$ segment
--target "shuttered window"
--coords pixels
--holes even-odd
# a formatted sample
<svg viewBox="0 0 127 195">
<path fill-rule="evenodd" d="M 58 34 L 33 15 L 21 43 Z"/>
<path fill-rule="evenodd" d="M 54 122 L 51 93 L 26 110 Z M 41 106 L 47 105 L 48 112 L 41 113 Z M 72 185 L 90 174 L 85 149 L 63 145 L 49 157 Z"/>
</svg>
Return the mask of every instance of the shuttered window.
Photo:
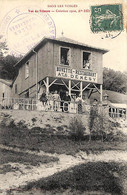
<svg viewBox="0 0 127 195">
<path fill-rule="evenodd" d="M 86 69 L 91 69 L 90 61 L 91 59 L 91 53 L 87 52 L 83 52 L 83 60 L 82 58 L 83 62 L 83 68 Z"/>
<path fill-rule="evenodd" d="M 18 93 L 17 84 L 15 84 L 15 94 L 17 94 Z"/>
<path fill-rule="evenodd" d="M 29 77 L 29 62 L 30 61 L 26 62 L 25 67 L 25 79 Z"/>
<path fill-rule="evenodd" d="M 65 47 L 60 47 L 60 63 L 61 65 L 65 65 L 69 66 L 70 64 L 70 49 Z"/>
</svg>

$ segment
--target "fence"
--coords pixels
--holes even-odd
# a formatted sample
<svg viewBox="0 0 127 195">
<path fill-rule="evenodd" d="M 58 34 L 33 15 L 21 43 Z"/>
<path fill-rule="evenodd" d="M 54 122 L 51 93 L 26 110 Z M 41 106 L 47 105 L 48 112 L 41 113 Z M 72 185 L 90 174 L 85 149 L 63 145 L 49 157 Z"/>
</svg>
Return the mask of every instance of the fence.
<svg viewBox="0 0 127 195">
<path fill-rule="evenodd" d="M 109 116 L 112 118 L 126 118 L 127 116 L 127 109 L 125 108 L 116 108 L 109 106 Z"/>
<path fill-rule="evenodd" d="M 0 101 L 1 107 L 2 109 L 6 109 L 23 110 L 28 110 L 33 111 L 31 110 L 48 111 L 66 112 L 71 113 L 89 113 L 90 111 L 90 105 L 88 105 L 81 103 L 76 102 L 62 101 L 48 100 L 47 102 L 43 103 L 38 100 L 31 98 L 5 98 L 5 99 Z"/>
<path fill-rule="evenodd" d="M 50 99 L 47 102 L 43 103 L 38 100 L 31 98 L 6 98 L 2 100 L 1 99 L 0 104 L 2 109 L 7 109 L 22 110 L 26 110 L 33 111 L 31 110 L 48 111 L 53 111 L 62 112 L 73 113 L 86 114 L 90 114 L 90 113 L 93 107 L 94 108 L 94 112 L 96 107 L 89 104 L 87 104 L 83 102 L 75 102 L 61 101 L 57 101 Z M 111 107 L 107 105 L 106 107 L 102 106 L 103 105 L 98 105 L 97 107 L 98 113 L 102 113 L 103 115 L 108 114 L 106 115 L 112 118 L 126 118 L 127 112 L 127 110 L 126 109 L 120 110 L 116 112 L 116 109 L 111 109 Z"/>
<path fill-rule="evenodd" d="M 1 102 L 1 108 L 3 109 L 7 109 L 22 110 L 36 110 L 36 106 L 37 102 L 36 99 L 28 98 L 5 98 L 7 99 L 3 99 Z"/>
</svg>

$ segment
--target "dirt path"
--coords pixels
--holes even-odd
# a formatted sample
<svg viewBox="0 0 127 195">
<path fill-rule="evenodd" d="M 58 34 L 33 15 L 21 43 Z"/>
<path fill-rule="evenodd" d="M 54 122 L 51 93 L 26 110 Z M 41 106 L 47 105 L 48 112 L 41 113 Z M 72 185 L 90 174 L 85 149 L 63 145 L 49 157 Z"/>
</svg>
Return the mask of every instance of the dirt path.
<svg viewBox="0 0 127 195">
<path fill-rule="evenodd" d="M 17 166 L 20 170 L 21 171 L 10 172 L 3 174 L 0 175 L 0 186 L 1 192 L 2 194 L 6 194 L 6 190 L 12 189 L 12 188 L 14 189 L 22 185 L 26 185 L 29 182 L 33 181 L 38 180 L 43 177 L 45 178 L 46 177 L 53 175 L 53 174 L 66 169 L 70 167 L 72 167 L 81 163 L 85 160 L 77 158 L 76 158 L 69 155 L 64 155 L 64 154 L 62 155 L 58 155 L 56 156 L 60 159 L 59 160 L 58 162 L 53 162 L 46 164 L 40 164 L 40 166 L 29 166 L 29 169 L 27 169 L 27 166 L 17 163 L 9 163 L 11 166 L 16 168 Z M 40 154 L 38 155 L 43 155 L 41 154 Z M 50 156 L 52 155 L 50 154 L 49 154 Z M 46 154 L 47 156 L 47 153 Z"/>
<path fill-rule="evenodd" d="M 90 161 L 102 161 L 107 162 L 111 161 L 120 162 L 127 162 L 127 152 L 123 151 L 105 151 L 102 153 L 97 155 L 95 154 L 91 154 L 87 155 L 86 153 L 81 151 L 74 156 L 62 154 L 63 155 L 55 154 L 51 154 L 43 152 L 42 151 L 38 153 L 27 150 L 28 151 L 22 151 L 22 152 L 27 153 L 34 154 L 42 156 L 45 155 L 54 156 L 59 158 L 59 162 L 53 162 L 46 164 L 40 164 L 40 166 L 29 166 L 17 163 L 9 163 L 12 167 L 19 168 L 19 170 L 14 172 L 8 172 L 5 174 L 0 174 L 0 189 L 1 189 L 0 193 L 2 194 L 6 194 L 6 190 L 19 188 L 17 187 L 24 185 L 25 185 L 29 182 L 37 180 L 53 175 L 53 174 L 69 168 L 79 164 L 82 163 L 86 163 Z M 1 145 L 0 144 L 0 148 L 5 149 L 7 149 L 15 151 L 19 151 L 21 152 L 21 149 L 8 147 Z"/>
<path fill-rule="evenodd" d="M 123 134 L 127 135 L 127 127 L 122 127 L 122 130 Z"/>
</svg>

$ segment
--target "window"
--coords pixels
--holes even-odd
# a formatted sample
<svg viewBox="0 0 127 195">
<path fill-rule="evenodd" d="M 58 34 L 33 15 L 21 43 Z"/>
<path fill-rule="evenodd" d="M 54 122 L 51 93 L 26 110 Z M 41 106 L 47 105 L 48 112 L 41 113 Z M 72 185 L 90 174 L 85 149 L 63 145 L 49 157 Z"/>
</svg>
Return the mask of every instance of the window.
<svg viewBox="0 0 127 195">
<path fill-rule="evenodd" d="M 18 91 L 17 88 L 17 84 L 15 84 L 15 93 L 16 95 Z"/>
<path fill-rule="evenodd" d="M 4 92 L 2 95 L 4 100 L 5 94 Z"/>
<path fill-rule="evenodd" d="M 25 79 L 29 77 L 29 60 L 25 65 Z"/>
<path fill-rule="evenodd" d="M 83 68 L 86 69 L 90 69 L 91 67 L 90 68 L 90 63 L 91 53 L 87 52 L 83 52 Z"/>
<path fill-rule="evenodd" d="M 68 48 L 61 47 L 60 50 L 60 64 L 63 65 L 69 65 L 70 63 L 69 59 L 70 57 L 70 49 Z"/>
</svg>

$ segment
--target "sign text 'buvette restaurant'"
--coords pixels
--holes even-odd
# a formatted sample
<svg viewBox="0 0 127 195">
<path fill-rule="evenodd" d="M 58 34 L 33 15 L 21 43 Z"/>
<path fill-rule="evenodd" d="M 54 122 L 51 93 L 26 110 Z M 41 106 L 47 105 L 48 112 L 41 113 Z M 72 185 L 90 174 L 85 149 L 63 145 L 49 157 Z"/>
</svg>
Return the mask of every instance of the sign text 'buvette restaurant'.
<svg viewBox="0 0 127 195">
<path fill-rule="evenodd" d="M 82 70 L 73 69 L 65 67 L 66 68 L 62 67 L 56 67 L 56 77 L 65 78 L 67 79 L 78 80 L 82 81 L 91 82 L 97 83 L 97 73 L 90 72 Z"/>
</svg>

